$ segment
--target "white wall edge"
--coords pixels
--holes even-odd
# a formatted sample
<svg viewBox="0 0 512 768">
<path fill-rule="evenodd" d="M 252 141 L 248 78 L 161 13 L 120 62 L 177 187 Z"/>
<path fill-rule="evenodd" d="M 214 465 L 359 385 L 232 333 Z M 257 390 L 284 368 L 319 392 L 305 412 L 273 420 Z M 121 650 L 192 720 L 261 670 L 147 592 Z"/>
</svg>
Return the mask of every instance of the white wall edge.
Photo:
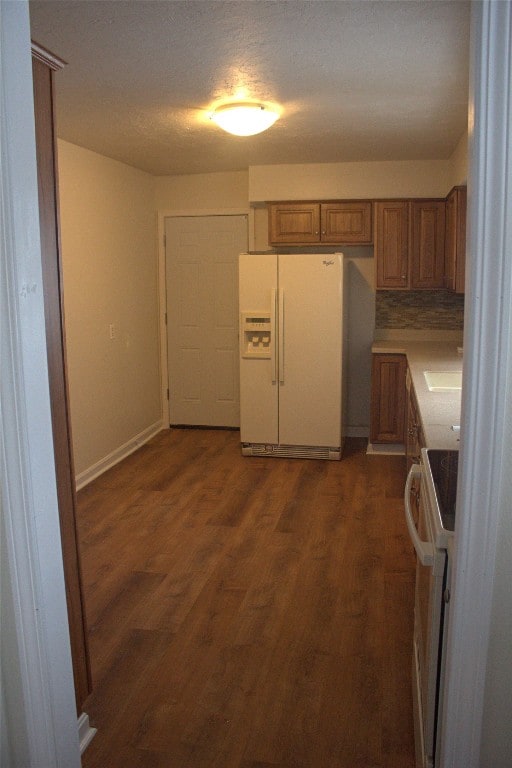
<svg viewBox="0 0 512 768">
<path fill-rule="evenodd" d="M 98 477 L 134 452 L 161 431 L 168 426 L 161 420 L 154 423 L 87 469 L 77 475 L 75 479 L 77 491 L 81 489 Z"/>
<path fill-rule="evenodd" d="M 97 729 L 90 726 L 89 717 L 84 711 L 78 719 L 78 731 L 80 750 L 80 754 L 83 754 L 93 739 L 97 732 Z"/>
<path fill-rule="evenodd" d="M 244 208 L 235 208 L 213 209 L 167 209 L 158 211 L 158 284 L 159 306 L 160 356 L 161 386 L 162 420 L 166 428 L 170 423 L 169 410 L 169 401 L 167 396 L 168 382 L 168 360 L 166 314 L 167 307 L 166 290 L 166 269 L 165 232 L 165 219 L 173 217 L 235 216 L 244 215 L 248 216 L 249 249 L 254 249 L 254 212 L 250 207 Z"/>
</svg>

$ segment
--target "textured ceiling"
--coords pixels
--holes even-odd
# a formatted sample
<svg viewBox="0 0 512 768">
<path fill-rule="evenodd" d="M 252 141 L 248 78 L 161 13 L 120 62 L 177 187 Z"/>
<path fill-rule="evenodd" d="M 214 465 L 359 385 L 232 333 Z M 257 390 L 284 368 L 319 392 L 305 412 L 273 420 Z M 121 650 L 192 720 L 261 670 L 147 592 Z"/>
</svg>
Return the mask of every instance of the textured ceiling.
<svg viewBox="0 0 512 768">
<path fill-rule="evenodd" d="M 449 158 L 467 125 L 469 3 L 457 1 L 331 0 L 243 0 L 225 3 L 221 0 L 85 0 L 33 0 L 30 4 L 32 38 L 65 60 L 68 66 L 56 75 L 58 133 L 62 138 L 157 175 L 180 174 L 246 169 L 249 165 L 411 159 Z M 208 109 L 220 101 L 243 93 L 250 98 L 279 102 L 284 113 L 270 130 L 255 137 L 233 137 L 225 134 L 208 119 Z"/>
</svg>

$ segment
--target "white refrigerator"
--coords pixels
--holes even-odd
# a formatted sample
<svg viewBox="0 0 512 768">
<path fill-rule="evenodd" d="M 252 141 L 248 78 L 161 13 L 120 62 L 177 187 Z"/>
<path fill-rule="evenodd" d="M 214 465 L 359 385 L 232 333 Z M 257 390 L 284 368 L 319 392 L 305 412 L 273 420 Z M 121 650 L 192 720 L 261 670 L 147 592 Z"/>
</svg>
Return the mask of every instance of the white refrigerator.
<svg viewBox="0 0 512 768">
<path fill-rule="evenodd" d="M 241 442 L 242 454 L 309 458 L 340 459 L 342 448 L 342 418 L 343 254 L 243 254 L 239 257 L 240 359 Z"/>
</svg>

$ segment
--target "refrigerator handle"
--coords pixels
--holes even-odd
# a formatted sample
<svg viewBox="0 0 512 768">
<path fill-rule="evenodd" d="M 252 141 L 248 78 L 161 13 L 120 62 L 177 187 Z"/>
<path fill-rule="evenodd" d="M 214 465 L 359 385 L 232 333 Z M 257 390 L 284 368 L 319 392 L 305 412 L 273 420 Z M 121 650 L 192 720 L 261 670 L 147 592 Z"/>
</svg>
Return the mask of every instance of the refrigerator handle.
<svg viewBox="0 0 512 768">
<path fill-rule="evenodd" d="M 279 308 L 278 331 L 278 341 L 279 339 L 278 354 L 279 382 L 284 384 L 284 289 L 279 289 L 279 300 L 278 304 Z"/>
<path fill-rule="evenodd" d="M 277 297 L 277 292 L 274 287 L 271 291 L 271 342 L 270 346 L 271 360 L 271 369 L 272 383 L 275 384 L 277 380 L 277 360 L 276 347 L 277 343 L 276 336 L 276 319 Z"/>
</svg>

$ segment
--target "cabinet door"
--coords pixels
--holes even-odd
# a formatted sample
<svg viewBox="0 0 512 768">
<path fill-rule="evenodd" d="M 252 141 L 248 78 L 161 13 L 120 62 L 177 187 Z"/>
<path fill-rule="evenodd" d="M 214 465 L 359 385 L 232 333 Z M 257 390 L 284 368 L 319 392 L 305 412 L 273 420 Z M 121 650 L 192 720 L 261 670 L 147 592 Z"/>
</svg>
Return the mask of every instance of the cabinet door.
<svg viewBox="0 0 512 768">
<path fill-rule="evenodd" d="M 424 445 L 424 441 L 419 410 L 413 386 L 410 377 L 409 371 L 407 371 L 407 404 L 406 427 L 406 432 L 405 436 L 406 440 L 407 472 L 411 465 L 419 462 L 421 449 Z"/>
<path fill-rule="evenodd" d="M 370 442 L 375 443 L 404 443 L 406 380 L 406 360 L 405 355 L 396 354 L 374 354 L 372 358 L 372 390 Z"/>
<path fill-rule="evenodd" d="M 445 205 L 445 201 L 428 200 L 412 201 L 411 208 L 412 219 L 411 236 L 411 289 L 436 289 L 444 287 Z"/>
<path fill-rule="evenodd" d="M 305 244 L 318 244 L 320 240 L 320 203 L 307 203 L 282 202 L 269 204 L 269 243 L 274 244 L 300 245 Z"/>
<path fill-rule="evenodd" d="M 409 205 L 408 201 L 376 201 L 375 206 L 375 239 L 374 252 L 376 264 L 376 289 L 407 289 L 409 284 L 408 273 L 408 231 L 409 221 L 408 217 Z"/>
<path fill-rule="evenodd" d="M 370 244 L 372 240 L 372 223 L 371 216 L 372 206 L 370 201 L 345 201 L 343 202 L 321 203 L 321 241 L 326 243 L 351 244 Z"/>
<path fill-rule="evenodd" d="M 464 293 L 465 273 L 466 220 L 466 187 L 455 187 L 448 196 L 446 202 L 445 241 L 445 272 L 444 283 L 445 287 L 457 293 Z"/>
</svg>

